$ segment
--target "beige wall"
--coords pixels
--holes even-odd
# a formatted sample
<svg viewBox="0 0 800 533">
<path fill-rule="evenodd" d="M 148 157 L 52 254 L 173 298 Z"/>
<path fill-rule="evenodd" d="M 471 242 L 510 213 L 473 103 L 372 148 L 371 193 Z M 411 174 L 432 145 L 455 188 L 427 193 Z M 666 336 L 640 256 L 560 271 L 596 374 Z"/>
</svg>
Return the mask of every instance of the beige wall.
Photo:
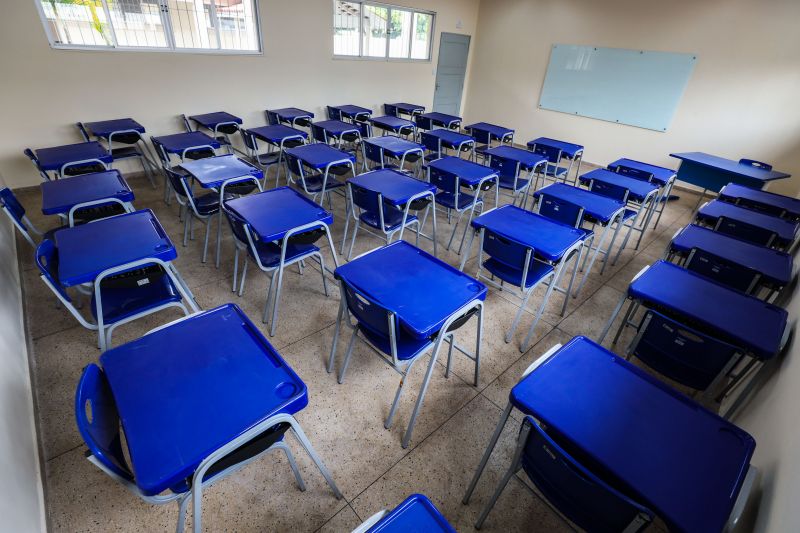
<svg viewBox="0 0 800 533">
<path fill-rule="evenodd" d="M 180 131 L 176 115 L 224 110 L 242 117 L 247 125 L 264 125 L 263 109 L 290 106 L 302 107 L 322 116 L 326 104 L 352 103 L 376 109 L 385 101 L 404 100 L 429 106 L 432 102 L 440 32 L 475 34 L 479 0 L 392 0 L 395 5 L 406 5 L 436 12 L 433 62 L 411 62 L 332 59 L 332 0 L 260 0 L 260 10 L 264 55 L 252 56 L 227 56 L 154 52 L 118 52 L 51 50 L 33 0 L 15 0 L 0 18 L 0 112 L 4 124 L 0 131 L 0 169 L 11 187 L 38 184 L 39 178 L 21 151 L 26 147 L 42 147 L 80 141 L 74 122 L 131 116 L 141 122 L 151 135 Z"/>
<path fill-rule="evenodd" d="M 797 104 L 800 85 L 800 3 L 796 0 L 603 0 L 494 0 L 481 2 L 466 111 L 467 120 L 490 120 L 517 129 L 516 141 L 523 142 L 542 135 L 583 143 L 586 160 L 604 165 L 622 155 L 676 168 L 678 162 L 667 154 L 676 151 L 703 151 L 731 158 L 748 157 L 774 163 L 775 168 L 794 174 L 794 179 L 776 182 L 773 190 L 790 194 L 800 191 L 800 122 Z M 536 109 L 549 58 L 550 46 L 557 43 L 696 53 L 699 59 L 669 130 L 663 133 L 540 109 Z"/>
</svg>

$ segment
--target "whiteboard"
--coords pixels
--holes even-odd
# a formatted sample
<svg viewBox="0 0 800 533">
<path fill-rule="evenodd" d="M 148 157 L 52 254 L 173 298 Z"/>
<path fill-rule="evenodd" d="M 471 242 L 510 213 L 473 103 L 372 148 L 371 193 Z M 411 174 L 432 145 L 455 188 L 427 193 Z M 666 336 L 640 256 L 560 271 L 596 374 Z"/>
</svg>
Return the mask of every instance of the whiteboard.
<svg viewBox="0 0 800 533">
<path fill-rule="evenodd" d="M 552 48 L 548 67 L 539 102 L 540 108 L 593 118 L 660 131 L 666 131 L 677 108 L 697 59 L 696 54 L 634 50 L 560 44 L 555 44 Z"/>
</svg>

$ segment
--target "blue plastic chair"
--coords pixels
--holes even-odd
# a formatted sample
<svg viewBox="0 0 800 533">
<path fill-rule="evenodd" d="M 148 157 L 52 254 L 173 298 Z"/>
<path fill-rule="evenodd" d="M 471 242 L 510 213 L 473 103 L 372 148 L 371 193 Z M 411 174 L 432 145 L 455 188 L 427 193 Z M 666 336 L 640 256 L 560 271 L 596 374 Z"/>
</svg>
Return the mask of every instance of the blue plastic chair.
<svg viewBox="0 0 800 533">
<path fill-rule="evenodd" d="M 43 181 L 50 181 L 51 179 L 50 175 L 45 171 L 41 167 L 38 159 L 34 153 L 30 148 L 25 148 L 23 152 L 29 159 L 32 163 L 39 173 Z"/>
<path fill-rule="evenodd" d="M 745 266 L 723 258 L 701 249 L 693 248 L 687 257 L 684 267 L 716 282 L 747 294 L 754 294 L 760 286 L 761 273 Z"/>
<path fill-rule="evenodd" d="M 238 294 L 242 296 L 244 289 L 249 258 L 254 260 L 259 269 L 268 275 L 270 279 L 262 322 L 267 323 L 271 308 L 272 316 L 270 327 L 270 336 L 274 336 L 278 317 L 284 270 L 291 265 L 300 263 L 308 259 L 314 259 L 319 264 L 325 296 L 329 296 L 325 274 L 324 258 L 319 248 L 313 244 L 327 233 L 321 223 L 314 223 L 288 231 L 280 242 L 266 242 L 259 240 L 257 234 L 252 231 L 248 223 L 236 213 L 227 208 L 223 202 L 223 211 L 229 223 L 235 239 L 234 276 L 232 290 L 236 292 L 239 254 L 245 252 Z M 273 288 L 275 289 L 273 302 L 272 300 Z"/>
<path fill-rule="evenodd" d="M 342 114 L 340 110 L 331 106 L 326 106 L 328 120 L 337 120 L 341 121 L 343 119 Z"/>
<path fill-rule="evenodd" d="M 626 351 L 626 358 L 636 357 L 653 369 L 668 378 L 702 393 L 706 397 L 715 391 L 719 383 L 724 379 L 740 360 L 740 354 L 738 348 L 685 325 L 652 310 L 647 310 L 637 328 L 637 333 Z"/>
<path fill-rule="evenodd" d="M 423 131 L 424 132 L 420 132 L 420 143 L 424 146 L 427 153 L 425 154 L 424 159 L 426 163 L 440 158 L 443 156 L 441 143 L 441 139 L 439 137 Z"/>
<path fill-rule="evenodd" d="M 520 163 L 504 157 L 493 155 L 489 155 L 489 166 L 498 173 L 499 178 L 498 185 L 501 190 L 507 191 L 507 193 L 512 199 L 512 205 L 516 205 L 519 199 L 520 207 L 524 207 L 525 200 L 527 192 L 531 185 L 530 179 L 520 177 L 521 169 Z"/>
<path fill-rule="evenodd" d="M 312 137 L 316 142 L 326 144 L 330 144 L 325 129 L 316 124 L 313 123 L 310 125 Z"/>
<path fill-rule="evenodd" d="M 9 187 L 0 188 L 0 206 L 2 206 L 3 212 L 10 218 L 12 222 L 29 244 L 35 248 L 37 238 L 41 237 L 45 239 L 50 238 L 55 231 L 67 226 L 61 226 L 45 232 L 40 231 L 28 218 L 24 207 L 19 201 Z"/>
<path fill-rule="evenodd" d="M 777 234 L 771 230 L 745 222 L 725 217 L 719 217 L 714 227 L 714 231 L 735 237 L 741 240 L 767 247 L 772 247 L 777 238 Z"/>
<path fill-rule="evenodd" d="M 628 208 L 628 199 L 630 190 L 620 185 L 594 180 L 590 181 L 589 190 L 594 193 L 616 200 L 626 206 L 623 211 L 621 219 L 616 222 L 629 228 L 611 264 L 614 265 L 625 248 L 630 237 L 634 229 L 637 216 L 640 212 L 635 209 Z M 641 205 L 641 209 L 646 208 Z M 642 232 L 647 228 L 642 228 Z"/>
<path fill-rule="evenodd" d="M 300 490 L 304 492 L 305 486 L 293 456 L 283 439 L 285 433 L 289 428 L 289 423 L 281 423 L 240 444 L 238 448 L 212 463 L 199 483 L 193 478 L 170 488 L 170 492 L 156 495 L 147 495 L 137 487 L 134 471 L 128 464 L 123 451 L 122 442 L 121 422 L 114 398 L 105 374 L 96 364 L 89 364 L 83 371 L 78 384 L 75 397 L 75 416 L 79 432 L 88 449 L 86 455 L 88 460 L 131 492 L 147 503 L 159 505 L 176 502 L 180 508 L 176 529 L 177 533 L 184 532 L 187 509 L 196 492 L 200 493 L 197 499 L 198 503 L 202 502 L 202 490 L 212 483 L 229 475 L 255 459 L 271 451 L 281 450 L 285 453 Z M 195 517 L 200 516 L 199 509 L 194 508 Z M 199 521 L 195 520 L 195 531 L 199 530 Z"/>
<path fill-rule="evenodd" d="M 560 180 L 566 183 L 569 168 L 558 166 L 562 158 L 562 151 L 558 148 L 540 144 L 534 144 L 530 150 L 548 159 L 545 168 L 545 177 L 552 178 L 554 182 Z"/>
<path fill-rule="evenodd" d="M 276 167 L 276 187 L 279 186 L 280 172 L 283 161 L 283 144 L 276 150 L 269 150 L 265 152 L 260 152 L 260 150 L 257 138 L 245 129 L 239 129 L 247 155 L 249 160 L 264 171 L 264 177 L 262 187 L 266 187 L 270 167 Z"/>
<path fill-rule="evenodd" d="M 407 227 L 416 226 L 416 245 L 418 246 L 421 227 L 420 221 L 416 215 L 409 214 L 404 222 L 404 211 L 385 203 L 381 194 L 359 186 L 350 181 L 346 183 L 349 191 L 350 212 L 355 220 L 355 224 L 347 259 L 351 259 L 358 231 L 362 223 L 382 233 L 378 237 L 384 239 L 386 244 L 390 243 L 394 234 Z"/>
<path fill-rule="evenodd" d="M 429 166 L 427 170 L 428 182 L 436 186 L 438 191 L 435 196 L 435 203 L 437 207 L 442 206 L 447 212 L 449 222 L 453 210 L 459 215 L 453 229 L 447 246 L 449 250 L 464 213 L 468 211 L 469 215 L 465 225 L 459 250 L 460 250 L 476 209 L 482 212 L 484 203 L 478 194 L 471 194 L 461 191 L 461 185 L 458 177 Z"/>
<path fill-rule="evenodd" d="M 509 284 L 520 289 L 522 295 L 515 295 L 520 302 L 519 307 L 511 326 L 505 337 L 505 343 L 511 342 L 524 310 L 531 295 L 537 287 L 545 283 L 555 284 L 555 268 L 551 265 L 536 258 L 534 249 L 505 237 L 485 227 L 482 233 L 481 246 L 478 256 L 478 270 L 476 276 L 478 280 L 483 280 L 501 290 L 505 290 L 504 284 Z M 529 331 L 534 331 L 543 313 L 551 292 L 549 290 L 541 303 Z M 487 270 L 492 276 L 483 275 L 483 269 Z M 484 254 L 489 257 L 485 261 Z M 500 279 L 499 284 L 494 278 Z"/>
<path fill-rule="evenodd" d="M 420 115 L 416 115 L 414 119 L 418 129 L 420 129 L 428 131 L 433 130 L 435 126 L 434 126 L 433 122 L 430 118 Z"/>
<path fill-rule="evenodd" d="M 315 202 L 322 204 L 322 202 L 327 198 L 329 207 L 332 208 L 331 192 L 339 190 L 340 194 L 346 184 L 336 179 L 333 166 L 328 173 L 318 172 L 308 173 L 302 160 L 286 151 L 285 157 L 289 173 L 289 178 L 292 183 L 295 183 L 295 178 L 304 192 Z M 345 170 L 350 171 L 350 166 L 342 166 Z M 321 201 L 316 201 L 319 196 Z"/>
<path fill-rule="evenodd" d="M 521 467 L 543 496 L 560 512 L 580 528 L 593 532 L 633 533 L 644 530 L 653 520 L 655 514 L 646 507 L 636 502 L 610 483 L 603 479 L 570 453 L 532 417 L 526 416 L 521 426 L 512 462 L 474 526 L 479 530 L 510 479 Z"/>
<path fill-rule="evenodd" d="M 474 150 L 475 156 L 484 159 L 486 158 L 485 152 L 491 148 L 492 136 L 490 132 L 484 130 L 472 129 L 467 132 L 475 139 L 476 143 Z"/>
<path fill-rule="evenodd" d="M 380 147 L 370 143 L 364 143 L 364 152 L 363 167 L 365 171 L 384 168 L 391 169 L 397 168 L 396 165 L 387 162 L 383 151 Z"/>
<path fill-rule="evenodd" d="M 58 277 L 58 251 L 52 240 L 43 240 L 36 249 L 36 263 L 43 281 L 65 307 L 78 321 L 86 329 L 98 331 L 98 345 L 102 351 L 110 348 L 114 329 L 119 326 L 170 307 L 179 307 L 187 316 L 189 312 L 182 302 L 182 298 L 171 278 L 166 272 L 168 265 L 156 259 L 143 260 L 134 265 L 124 265 L 115 269 L 108 269 L 95 279 L 91 305 L 92 321 L 85 319 L 73 304 L 71 299 Z"/>
<path fill-rule="evenodd" d="M 153 188 L 155 188 L 154 172 L 156 169 L 152 167 L 151 161 L 145 153 L 146 147 L 144 139 L 138 131 L 134 130 L 129 130 L 118 132 L 112 132 L 107 139 L 108 148 L 114 162 L 127 159 L 138 159 Z M 77 122 L 76 126 L 86 142 L 91 140 L 90 136 L 85 126 L 82 122 Z M 141 149 L 138 147 L 141 141 Z M 114 143 L 122 146 L 115 146 Z"/>
<path fill-rule="evenodd" d="M 739 163 L 745 165 L 765 170 L 766 171 L 770 171 L 774 168 L 770 164 L 755 160 L 743 158 L 739 160 Z"/>
</svg>

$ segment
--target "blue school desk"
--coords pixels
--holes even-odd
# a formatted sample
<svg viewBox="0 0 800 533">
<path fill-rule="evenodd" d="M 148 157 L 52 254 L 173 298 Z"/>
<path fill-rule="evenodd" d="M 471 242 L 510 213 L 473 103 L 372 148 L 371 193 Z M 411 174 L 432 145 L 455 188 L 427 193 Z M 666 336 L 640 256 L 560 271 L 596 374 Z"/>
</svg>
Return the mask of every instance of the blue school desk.
<svg viewBox="0 0 800 533">
<path fill-rule="evenodd" d="M 607 168 L 615 172 L 619 172 L 624 174 L 624 169 L 630 169 L 651 175 L 651 180 L 662 186 L 668 184 L 671 179 L 676 176 L 677 172 L 671 169 L 637 161 L 632 159 L 622 158 L 610 163 Z"/>
<path fill-rule="evenodd" d="M 379 514 L 380 519 L 365 531 L 369 533 L 456 533 L 456 531 L 426 496 L 419 494 L 413 494 L 390 512 L 385 511 Z"/>
<path fill-rule="evenodd" d="M 525 150 L 511 146 L 497 146 L 486 150 L 485 153 L 490 156 L 492 155 L 512 160 L 520 163 L 521 169 L 529 171 L 533 171 L 540 165 L 546 162 L 545 157 L 527 150 Z"/>
<path fill-rule="evenodd" d="M 221 147 L 219 141 L 202 132 L 194 131 L 155 137 L 152 140 L 161 145 L 168 154 L 173 154 L 183 158 L 184 153 L 193 149 L 209 147 L 216 150 Z"/>
<path fill-rule="evenodd" d="M 572 159 L 582 154 L 584 146 L 577 144 L 558 140 L 544 137 L 542 137 L 532 140 L 527 143 L 527 147 L 531 149 L 536 145 L 542 145 L 558 149 L 562 152 L 562 156 Z"/>
<path fill-rule="evenodd" d="M 404 114 L 411 116 L 421 113 L 425 113 L 425 107 L 423 106 L 402 102 L 398 103 L 388 104 L 397 108 L 398 112 Z"/>
<path fill-rule="evenodd" d="M 776 233 L 778 242 L 785 246 L 790 245 L 796 237 L 800 223 L 765 214 L 761 212 L 718 200 L 713 200 L 700 207 L 696 214 L 698 220 L 714 225 L 720 217 L 724 217 L 760 227 Z"/>
<path fill-rule="evenodd" d="M 84 127 L 95 137 L 108 140 L 113 135 L 123 133 L 135 132 L 141 134 L 145 134 L 145 128 L 138 122 L 131 118 L 122 118 L 109 120 L 84 123 Z"/>
<path fill-rule="evenodd" d="M 145 494 L 153 495 L 183 483 L 213 451 L 241 436 L 255 426 L 274 418 L 276 424 L 281 422 L 279 415 L 293 415 L 308 405 L 308 392 L 304 383 L 238 307 L 231 303 L 160 328 L 136 340 L 105 352 L 100 359 L 114 397 L 124 431 L 137 485 Z"/>
<path fill-rule="evenodd" d="M 475 143 L 475 139 L 469 135 L 448 129 L 442 128 L 437 128 L 426 133 L 439 139 L 441 147 L 459 152 L 466 148 L 474 150 Z"/>
<path fill-rule="evenodd" d="M 750 204 L 762 208 L 766 208 L 777 216 L 781 216 L 783 218 L 800 219 L 800 199 L 760 190 L 755 189 L 732 183 L 722 188 L 719 192 L 719 198 L 736 204 Z"/>
<path fill-rule="evenodd" d="M 114 169 L 109 171 L 80 175 L 53 181 L 43 182 L 40 185 L 42 196 L 42 213 L 46 215 L 68 214 L 73 207 L 83 204 L 92 204 L 107 199 L 115 199 L 124 203 L 126 208 L 132 210 L 130 203 L 134 200 L 134 194 L 118 170 Z"/>
<path fill-rule="evenodd" d="M 609 170 L 598 168 L 580 176 L 579 179 L 582 184 L 588 186 L 592 180 L 599 181 L 623 187 L 629 191 L 628 199 L 640 203 L 659 189 L 659 186 L 651 183 L 626 176 L 624 174 L 613 172 Z"/>
<path fill-rule="evenodd" d="M 475 189 L 480 188 L 483 183 L 488 180 L 496 180 L 497 176 L 496 172 L 488 166 L 478 164 L 461 158 L 450 156 L 446 156 L 429 163 L 429 166 L 438 170 L 458 177 L 462 185 Z"/>
<path fill-rule="evenodd" d="M 286 108 L 270 110 L 271 112 L 276 114 L 281 122 L 289 123 L 293 125 L 300 119 L 305 119 L 309 120 L 315 117 L 314 113 L 293 107 Z"/>
<path fill-rule="evenodd" d="M 356 159 L 354 155 L 321 143 L 314 143 L 285 150 L 287 153 L 299 159 L 306 165 L 313 169 L 323 171 L 332 166 L 347 165 L 351 165 L 355 163 Z"/>
<path fill-rule="evenodd" d="M 690 224 L 676 233 L 668 247 L 671 254 L 676 253 L 686 257 L 694 248 L 708 252 L 717 256 L 760 272 L 764 281 L 776 287 L 782 287 L 788 285 L 791 281 L 793 265 L 792 256 L 784 252 L 746 242 L 701 226 Z"/>
<path fill-rule="evenodd" d="M 508 136 L 512 138 L 516 130 L 505 127 L 485 122 L 479 122 L 467 126 L 463 128 L 468 134 L 475 136 L 475 132 L 483 132 L 489 135 L 490 139 L 496 140 L 501 142 L 505 141 Z"/>
<path fill-rule="evenodd" d="M 323 129 L 328 139 L 332 138 L 339 144 L 341 144 L 342 138 L 345 134 L 355 133 L 360 135 L 360 129 L 355 126 L 354 124 L 338 120 L 326 120 L 322 121 L 316 122 L 313 124 Z"/>
<path fill-rule="evenodd" d="M 197 125 L 216 133 L 217 129 L 220 125 L 229 125 L 234 124 L 239 125 L 243 123 L 242 119 L 227 112 L 214 112 L 205 114 L 195 115 L 187 117 Z"/>
<path fill-rule="evenodd" d="M 422 155 L 424 150 L 424 146 L 415 142 L 410 141 L 394 135 L 384 135 L 382 136 L 365 138 L 363 142 L 376 146 L 380 148 L 384 156 L 388 156 L 403 161 L 408 154 L 415 153 Z"/>
<path fill-rule="evenodd" d="M 689 152 L 685 153 L 671 153 L 670 156 L 682 160 L 677 173 L 677 179 L 701 187 L 705 190 L 719 191 L 722 187 L 729 183 L 735 183 L 754 188 L 760 189 L 768 182 L 774 180 L 788 178 L 791 174 L 757 168 L 724 158 L 700 152 Z"/>
<path fill-rule="evenodd" d="M 416 132 L 416 124 L 412 121 L 392 116 L 387 115 L 385 116 L 373 117 L 369 119 L 374 126 L 386 132 L 391 132 L 398 134 L 404 130 L 410 129 Z"/>
<path fill-rule="evenodd" d="M 306 139 L 309 135 L 305 132 L 285 125 L 268 125 L 245 130 L 257 138 L 275 146 L 281 146 L 282 142 L 293 139 L 302 140 Z"/>
<path fill-rule="evenodd" d="M 98 160 L 107 165 L 111 164 L 113 160 L 111 155 L 99 142 L 93 141 L 79 143 L 46 148 L 36 150 L 36 155 L 42 170 L 47 171 L 53 171 L 59 174 L 65 164 L 94 160 Z"/>
<path fill-rule="evenodd" d="M 629 318 L 635 302 L 650 307 L 737 346 L 764 361 L 778 354 L 785 340 L 788 316 L 786 310 L 735 290 L 716 283 L 700 275 L 665 261 L 657 261 L 642 271 L 629 285 L 627 292 L 615 309 L 599 340 L 601 343 L 627 298 L 632 302 L 617 334 L 617 338 Z"/>
<path fill-rule="evenodd" d="M 373 110 L 356 105 L 346 104 L 347 105 L 331 106 L 330 107 L 337 110 L 341 113 L 343 117 L 349 119 L 354 120 L 360 117 L 370 117 Z"/>
<path fill-rule="evenodd" d="M 539 420 L 549 433 L 570 444 L 569 448 L 586 458 L 589 468 L 624 489 L 630 496 L 652 508 L 666 523 L 670 530 L 700 532 L 722 530 L 733 508 L 743 484 L 756 443 L 749 434 L 585 337 L 576 337 L 541 362 L 510 391 L 509 402 L 497 428 L 501 431 L 513 407 Z M 488 457 L 497 439 L 493 439 L 484 457 Z M 471 487 L 481 473 L 479 468 Z"/>
<path fill-rule="evenodd" d="M 418 116 L 427 118 L 433 125 L 448 128 L 458 127 L 462 123 L 462 118 L 457 116 L 438 112 L 431 112 L 427 113 L 423 113 Z"/>
</svg>

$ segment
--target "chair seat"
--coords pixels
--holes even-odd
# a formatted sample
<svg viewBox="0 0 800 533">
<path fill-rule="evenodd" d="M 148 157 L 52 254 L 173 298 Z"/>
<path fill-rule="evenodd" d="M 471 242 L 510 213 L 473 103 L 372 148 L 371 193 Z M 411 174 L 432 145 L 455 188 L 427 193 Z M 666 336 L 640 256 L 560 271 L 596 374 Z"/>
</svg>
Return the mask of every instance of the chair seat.
<svg viewBox="0 0 800 533">
<path fill-rule="evenodd" d="M 380 228 L 380 218 L 378 213 L 366 211 L 359 216 L 360 220 L 373 228 L 390 232 L 400 228 L 403 218 L 403 211 L 385 206 L 384 209 L 384 228 Z M 418 216 L 410 214 L 406 220 L 406 225 L 416 221 Z"/>
<path fill-rule="evenodd" d="M 309 176 L 305 176 L 304 180 L 307 191 L 311 193 L 317 193 L 322 191 L 324 178 L 322 174 L 314 174 Z M 329 174 L 325 188 L 326 192 L 338 188 L 343 187 L 344 183 L 340 182 Z"/>
<path fill-rule="evenodd" d="M 342 176 L 347 174 L 351 172 L 351 169 L 349 165 L 339 165 L 329 168 L 329 175 Z"/>
<path fill-rule="evenodd" d="M 475 150 L 476 153 L 481 154 L 485 153 L 486 151 L 490 149 L 490 146 L 481 144 L 480 145 L 476 145 Z"/>
<path fill-rule="evenodd" d="M 462 210 L 470 206 L 476 197 L 465 193 L 459 193 L 458 198 L 458 206 L 455 205 L 455 194 L 448 192 L 440 192 L 436 194 L 436 204 L 444 207 L 450 209 Z M 477 200 L 477 204 L 481 204 L 484 202 L 479 197 Z"/>
<path fill-rule="evenodd" d="M 514 178 L 509 177 L 505 176 L 499 176 L 499 187 L 503 189 L 510 190 L 517 192 L 525 189 L 530 184 L 530 180 L 522 178 L 516 179 L 516 184 Z"/>
<path fill-rule="evenodd" d="M 550 164 L 546 165 L 546 166 L 545 175 L 553 177 L 561 177 L 567 174 L 568 168 L 556 166 Z"/>
<path fill-rule="evenodd" d="M 410 360 L 431 346 L 432 342 L 428 339 L 417 339 L 406 333 L 402 327 L 397 328 L 398 334 L 396 339 L 397 353 L 398 360 Z M 366 339 L 376 348 L 385 354 L 391 357 L 391 349 L 388 337 L 374 333 L 372 330 L 359 324 L 358 329 Z"/>
<path fill-rule="evenodd" d="M 209 192 L 204 194 L 194 197 L 194 202 L 198 212 L 202 216 L 213 215 L 219 211 L 219 194 L 215 192 Z M 226 201 L 234 198 L 234 196 L 226 193 L 225 198 Z"/>
<path fill-rule="evenodd" d="M 623 221 L 626 221 L 635 217 L 638 213 L 638 211 L 629 209 L 626 208 L 623 213 Z"/>
<path fill-rule="evenodd" d="M 276 268 L 280 265 L 281 251 L 281 245 L 275 242 L 265 243 L 261 241 L 256 242 L 256 249 L 260 263 L 267 268 Z M 312 244 L 299 244 L 287 243 L 287 247 L 284 261 L 289 262 L 301 257 L 314 253 L 319 252 L 319 248 Z M 253 256 L 252 250 L 248 247 L 248 253 Z"/>
<path fill-rule="evenodd" d="M 216 137 L 216 140 L 221 144 L 225 145 L 229 145 L 231 144 L 228 140 L 226 136 L 222 135 L 220 135 Z"/>
<path fill-rule="evenodd" d="M 113 324 L 139 313 L 170 303 L 181 301 L 181 297 L 168 276 L 159 276 L 155 281 L 150 281 L 140 286 L 130 287 L 105 287 L 101 284 L 101 292 L 103 312 L 103 319 L 106 324 Z M 97 294 L 92 297 L 91 308 L 93 316 L 97 318 L 95 305 Z"/>
<path fill-rule="evenodd" d="M 257 155 L 257 163 L 263 166 L 268 166 L 273 165 L 278 163 L 280 158 L 280 152 L 272 152 L 262 153 Z"/>
<path fill-rule="evenodd" d="M 517 267 L 513 267 L 496 259 L 490 258 L 483 263 L 483 267 L 496 276 L 503 280 L 516 286 L 522 286 L 522 277 L 523 271 Z M 531 287 L 555 271 L 553 266 L 536 260 L 532 260 L 529 266 L 525 284 L 525 288 Z"/>
<path fill-rule="evenodd" d="M 594 232 L 593 230 L 580 227 L 579 227 L 575 229 L 584 234 L 583 235 L 582 240 L 586 241 L 594 236 Z"/>
<path fill-rule="evenodd" d="M 135 146 L 124 146 L 126 147 L 113 148 L 111 151 L 112 158 L 115 160 L 122 159 L 143 157 L 142 152 Z"/>
</svg>

